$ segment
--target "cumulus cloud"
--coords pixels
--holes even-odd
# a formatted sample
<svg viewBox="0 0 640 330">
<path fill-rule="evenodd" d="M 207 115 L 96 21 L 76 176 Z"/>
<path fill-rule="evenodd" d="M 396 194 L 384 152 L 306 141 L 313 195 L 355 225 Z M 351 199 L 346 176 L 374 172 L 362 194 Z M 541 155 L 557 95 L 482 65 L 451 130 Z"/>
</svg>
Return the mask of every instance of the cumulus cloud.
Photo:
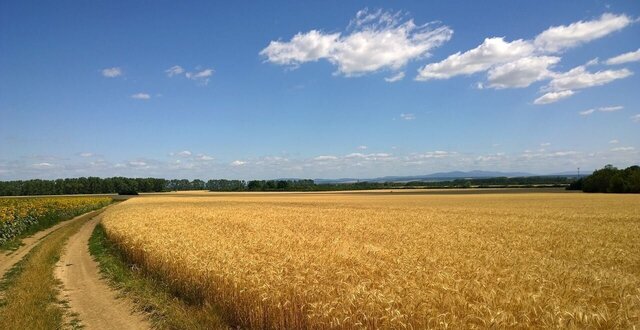
<svg viewBox="0 0 640 330">
<path fill-rule="evenodd" d="M 402 80 L 405 76 L 405 74 L 404 72 L 400 72 L 398 73 L 393 75 L 389 77 L 384 78 L 385 81 L 390 83 L 395 82 Z"/>
<path fill-rule="evenodd" d="M 81 152 L 83 153 L 78 154 L 82 157 L 86 158 L 94 156 L 94 154 L 90 152 Z"/>
<path fill-rule="evenodd" d="M 548 69 L 560 61 L 560 57 L 550 56 L 532 56 L 527 57 L 495 67 L 489 70 L 487 78 L 489 84 L 488 87 L 499 89 L 510 88 L 523 88 L 528 86 L 537 81 L 543 80 L 553 76 L 553 73 Z"/>
<path fill-rule="evenodd" d="M 406 120 L 412 120 L 416 119 L 416 118 L 415 114 L 411 113 L 401 113 L 400 116 L 401 119 Z"/>
<path fill-rule="evenodd" d="M 616 139 L 613 139 L 609 141 L 609 144 L 617 144 L 620 142 Z"/>
<path fill-rule="evenodd" d="M 541 104 L 547 104 L 556 102 L 569 97 L 573 95 L 574 93 L 573 91 L 569 90 L 564 90 L 566 91 L 554 92 L 549 92 L 541 96 L 534 100 L 534 104 L 540 105 Z"/>
<path fill-rule="evenodd" d="M 605 63 L 608 65 L 617 65 L 631 62 L 635 62 L 640 61 L 640 47 L 638 50 L 630 52 L 625 53 L 608 59 Z"/>
<path fill-rule="evenodd" d="M 534 43 L 539 50 L 550 52 L 557 52 L 586 43 L 593 40 L 601 38 L 613 32 L 620 30 L 633 23 L 632 19 L 626 15 L 617 15 L 609 13 L 605 13 L 600 18 L 589 21 L 579 21 L 571 24 L 552 27 L 544 31 L 535 38 Z"/>
<path fill-rule="evenodd" d="M 366 150 L 368 147 L 365 145 L 361 145 L 356 148 L 359 150 Z"/>
<path fill-rule="evenodd" d="M 110 68 L 106 68 L 100 71 L 104 77 L 110 78 L 114 78 L 122 75 L 123 73 L 122 69 L 119 67 L 114 67 Z"/>
<path fill-rule="evenodd" d="M 556 91 L 582 89 L 606 84 L 616 80 L 626 78 L 633 74 L 632 72 L 626 69 L 616 70 L 604 70 L 593 73 L 587 71 L 585 66 L 579 66 L 563 73 L 555 74 L 553 78 L 544 89 L 547 90 Z"/>
<path fill-rule="evenodd" d="M 185 72 L 185 71 L 181 66 L 177 65 L 174 66 L 166 70 L 165 71 L 168 77 L 172 77 L 176 75 L 179 75 Z"/>
<path fill-rule="evenodd" d="M 144 93 L 139 93 L 131 95 L 131 98 L 141 100 L 147 100 L 151 99 L 151 98 L 150 94 Z"/>
<path fill-rule="evenodd" d="M 404 14 L 385 12 L 381 10 L 373 12 L 365 9 L 358 12 L 345 33 L 326 33 L 322 31 L 316 30 L 296 34 L 288 41 L 271 41 L 268 46 L 261 51 L 260 55 L 265 56 L 267 61 L 275 64 L 296 67 L 304 63 L 317 61 L 323 59 L 337 66 L 337 73 L 346 76 L 356 76 L 382 70 L 398 71 L 410 61 L 429 56 L 432 49 L 439 46 L 450 39 L 453 33 L 449 27 L 434 23 L 416 25 L 412 19 L 404 20 Z M 390 78 L 401 79 L 399 73 Z"/>
<path fill-rule="evenodd" d="M 188 157 L 192 155 L 191 151 L 187 150 L 182 150 L 184 151 L 181 151 L 175 154 L 181 157 Z"/>
<path fill-rule="evenodd" d="M 534 81 L 551 80 L 548 86 L 542 90 L 547 93 L 535 100 L 534 104 L 546 104 L 571 96 L 574 90 L 603 85 L 615 80 L 627 77 L 633 74 L 628 70 L 604 70 L 593 73 L 587 71 L 586 67 L 598 64 L 598 59 L 591 60 L 587 64 L 563 73 L 557 73 L 551 70 L 562 59 L 554 55 L 571 48 L 605 36 L 622 29 L 634 22 L 626 14 L 618 15 L 606 13 L 598 18 L 588 21 L 579 21 L 568 25 L 554 26 L 547 29 L 531 40 L 506 41 L 504 37 L 495 37 L 487 38 L 478 46 L 465 52 L 458 52 L 449 56 L 442 61 L 428 64 L 419 69 L 416 80 L 423 81 L 438 79 L 448 79 L 455 76 L 487 72 L 487 83 L 477 83 L 479 88 L 487 87 L 496 89 L 529 87 Z M 633 54 L 624 54 L 623 60 L 633 58 Z"/>
<path fill-rule="evenodd" d="M 522 40 L 517 40 L 510 42 L 505 41 L 503 37 L 486 38 L 483 43 L 477 47 L 463 53 L 458 52 L 439 62 L 426 65 L 419 70 L 416 80 L 421 81 L 425 81 L 435 79 L 447 79 L 459 75 L 467 75 L 488 70 L 492 66 L 509 62 L 531 55 L 534 51 L 534 47 L 530 42 Z"/>
</svg>

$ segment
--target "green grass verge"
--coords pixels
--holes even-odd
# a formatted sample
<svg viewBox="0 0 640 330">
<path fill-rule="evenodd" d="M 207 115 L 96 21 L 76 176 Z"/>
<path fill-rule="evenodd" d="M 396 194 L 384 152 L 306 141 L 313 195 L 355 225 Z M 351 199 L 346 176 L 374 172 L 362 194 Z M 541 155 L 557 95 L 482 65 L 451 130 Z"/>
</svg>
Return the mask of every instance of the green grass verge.
<svg viewBox="0 0 640 330">
<path fill-rule="evenodd" d="M 85 218 L 71 223 L 51 233 L 35 247 L 17 264 L 5 275 L 0 284 L 1 295 L 0 300 L 0 324 L 2 329 L 47 329 L 74 328 L 77 322 L 73 319 L 67 322 L 65 316 L 66 310 L 64 301 L 60 301 L 58 297 L 60 282 L 54 277 L 54 270 L 67 240 L 72 235 L 77 232 L 80 228 L 89 218 Z"/>
<path fill-rule="evenodd" d="M 229 328 L 223 320 L 218 311 L 212 306 L 190 303 L 174 295 L 169 287 L 162 280 L 147 273 L 135 265 L 128 263 L 125 257 L 117 247 L 108 240 L 103 227 L 100 223 L 93 232 L 89 242 L 89 248 L 92 255 L 99 264 L 101 272 L 110 284 L 126 296 L 133 300 L 137 307 L 142 311 L 149 314 L 153 327 L 161 329 L 225 329 Z"/>
</svg>

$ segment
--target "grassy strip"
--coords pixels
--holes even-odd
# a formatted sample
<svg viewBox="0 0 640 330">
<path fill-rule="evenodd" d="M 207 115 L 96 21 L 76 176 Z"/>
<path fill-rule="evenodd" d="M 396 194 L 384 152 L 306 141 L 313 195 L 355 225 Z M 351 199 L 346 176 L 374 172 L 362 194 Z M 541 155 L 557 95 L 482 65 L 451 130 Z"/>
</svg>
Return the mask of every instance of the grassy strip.
<svg viewBox="0 0 640 330">
<path fill-rule="evenodd" d="M 200 304 L 189 303 L 173 294 L 170 288 L 158 278 L 146 273 L 140 268 L 130 264 L 116 246 L 109 241 L 101 224 L 98 224 L 91 237 L 89 243 L 90 252 L 99 264 L 101 271 L 111 285 L 130 298 L 142 310 L 151 315 L 151 321 L 156 328 L 163 329 L 225 329 L 229 328 L 220 316 L 220 314 L 214 307 Z"/>
<path fill-rule="evenodd" d="M 4 329 L 59 329 L 63 327 L 65 314 L 64 303 L 58 299 L 58 289 L 60 284 L 54 275 L 55 266 L 59 259 L 62 251 L 68 238 L 79 230 L 82 225 L 91 218 L 87 217 L 71 223 L 51 233 L 22 260 L 6 274 L 0 286 L 3 291 L 3 296 L 0 300 L 0 323 Z M 66 326 L 73 327 L 73 323 Z"/>
</svg>

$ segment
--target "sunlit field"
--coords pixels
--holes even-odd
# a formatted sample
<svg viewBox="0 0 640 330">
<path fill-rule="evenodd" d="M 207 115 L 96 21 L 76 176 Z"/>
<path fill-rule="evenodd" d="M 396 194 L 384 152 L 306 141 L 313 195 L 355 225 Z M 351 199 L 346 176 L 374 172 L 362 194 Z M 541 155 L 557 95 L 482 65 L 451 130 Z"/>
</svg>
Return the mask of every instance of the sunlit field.
<svg viewBox="0 0 640 330">
<path fill-rule="evenodd" d="M 29 198 L 0 198 L 0 245 L 28 230 L 42 229 L 52 225 L 61 220 L 68 219 L 73 217 L 102 207 L 111 203 L 112 199 L 107 197 L 31 197 Z"/>
<path fill-rule="evenodd" d="M 103 223 L 109 238 L 116 242 L 130 259 L 166 281 L 185 299 L 216 306 L 231 325 L 253 328 L 435 328 L 502 327 L 629 327 L 640 322 L 640 196 L 624 195 L 539 193 L 474 195 L 422 195 L 379 193 L 375 194 L 305 194 L 177 196 L 135 198 L 110 208 L 105 212 Z"/>
</svg>

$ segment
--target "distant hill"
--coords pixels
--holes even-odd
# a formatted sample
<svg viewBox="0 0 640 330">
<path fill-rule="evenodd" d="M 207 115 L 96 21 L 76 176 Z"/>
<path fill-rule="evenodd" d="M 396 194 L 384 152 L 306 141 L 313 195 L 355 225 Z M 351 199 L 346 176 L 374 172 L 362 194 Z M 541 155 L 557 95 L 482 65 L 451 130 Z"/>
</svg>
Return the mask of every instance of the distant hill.
<svg viewBox="0 0 640 330">
<path fill-rule="evenodd" d="M 314 179 L 314 182 L 318 184 L 327 183 L 342 183 L 361 182 L 365 181 L 370 182 L 400 182 L 419 181 L 434 182 L 468 178 L 471 179 L 483 178 L 502 177 L 522 177 L 537 176 L 534 174 L 523 172 L 510 172 L 488 171 L 483 171 L 475 170 L 466 172 L 462 171 L 442 172 L 434 173 L 425 175 L 407 176 L 389 176 L 374 178 L 359 179 L 351 178 L 327 179 Z"/>
</svg>

